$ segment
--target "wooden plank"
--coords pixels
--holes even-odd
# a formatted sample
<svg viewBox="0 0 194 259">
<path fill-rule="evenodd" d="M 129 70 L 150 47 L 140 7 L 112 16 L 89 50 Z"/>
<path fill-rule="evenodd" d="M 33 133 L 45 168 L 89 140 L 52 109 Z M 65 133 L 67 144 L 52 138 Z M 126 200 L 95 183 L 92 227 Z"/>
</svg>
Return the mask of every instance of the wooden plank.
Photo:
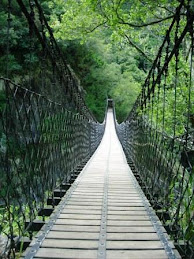
<svg viewBox="0 0 194 259">
<path fill-rule="evenodd" d="M 133 221 L 131 220 L 138 221 L 136 220 L 140 221 L 145 220 L 149 220 L 149 216 L 145 215 L 108 215 L 108 220 L 126 220 L 130 221 L 128 220 Z"/>
<path fill-rule="evenodd" d="M 138 189 L 132 189 L 127 191 L 126 189 L 126 191 L 122 190 L 118 190 L 109 188 L 109 191 L 108 191 L 110 195 L 114 195 L 113 194 L 118 196 L 123 195 L 121 196 L 129 195 L 133 195 L 134 194 L 138 195 L 139 194 L 137 190 Z"/>
<path fill-rule="evenodd" d="M 71 201 L 90 201 L 88 202 L 93 201 L 102 201 L 102 197 L 86 197 L 80 196 L 74 197 L 76 196 L 72 196 L 71 199 Z"/>
<path fill-rule="evenodd" d="M 123 211 L 115 210 L 117 211 L 112 210 L 108 210 L 108 215 L 112 215 L 110 216 L 117 215 L 129 215 L 127 216 L 134 215 L 132 216 L 138 215 L 136 216 L 140 215 L 144 215 L 147 216 L 147 213 L 145 209 L 144 208 L 141 210 L 133 210 Z"/>
<path fill-rule="evenodd" d="M 133 249 L 137 250 L 142 249 L 163 249 L 163 245 L 162 245 L 161 241 L 157 241 L 151 240 L 153 241 L 107 241 L 106 244 L 107 249 L 118 249 L 129 250 Z M 169 242 L 170 245 L 171 243 L 171 247 L 174 247 L 172 243 Z"/>
<path fill-rule="evenodd" d="M 107 226 L 107 233 L 154 233 L 156 232 L 152 225 L 148 226 L 132 226 L 128 227 L 124 226 L 125 227 L 121 226 Z"/>
<path fill-rule="evenodd" d="M 104 179 L 103 182 L 101 186 L 94 184 L 90 183 L 81 185 L 78 185 L 75 191 L 78 192 L 93 192 L 95 190 L 103 192 L 104 186 Z M 82 178 L 81 182 L 83 180 Z"/>
<path fill-rule="evenodd" d="M 97 215 L 89 214 L 90 215 L 84 214 L 60 214 L 59 219 L 82 219 L 95 220 L 99 220 L 101 219 L 101 215 Z"/>
<path fill-rule="evenodd" d="M 140 241 L 144 240 L 148 241 L 149 240 L 158 240 L 159 242 L 159 238 L 157 234 L 155 233 L 107 233 L 107 240 L 121 240 L 119 241 L 124 240 L 138 240 Z"/>
<path fill-rule="evenodd" d="M 91 201 L 96 200 L 102 200 L 103 199 L 103 195 L 99 196 L 98 194 L 98 196 L 94 195 L 88 195 L 90 196 L 86 195 L 72 195 L 71 199 L 76 200 L 76 199 L 79 200 L 93 200 Z"/>
<path fill-rule="evenodd" d="M 98 190 L 102 192 L 103 192 L 104 185 L 104 181 L 102 185 L 103 186 L 98 186 L 90 184 L 87 186 L 85 184 L 82 186 L 78 185 L 75 191 L 76 192 L 87 192 L 85 193 L 89 192 L 93 192 L 94 190 Z M 82 178 L 81 182 L 83 180 Z"/>
<path fill-rule="evenodd" d="M 111 211 L 124 211 L 139 210 L 143 210 L 145 209 L 143 205 L 141 206 L 136 205 L 138 204 L 130 204 L 130 206 L 108 206 L 108 210 Z"/>
<path fill-rule="evenodd" d="M 122 194 L 117 195 L 113 194 L 115 195 L 109 194 L 108 195 L 108 199 L 122 200 L 135 199 L 136 197 L 136 199 L 140 198 L 141 200 L 141 197 L 137 194 L 124 195 Z"/>
<path fill-rule="evenodd" d="M 99 206 L 91 206 L 81 205 L 83 206 L 75 205 L 66 205 L 65 208 L 68 209 L 75 209 L 80 210 L 78 209 L 83 210 L 96 210 L 94 211 L 99 210 L 103 209 L 102 208 L 102 206 L 97 205 Z"/>
<path fill-rule="evenodd" d="M 139 194 L 137 190 L 133 189 L 135 190 L 128 191 L 116 190 L 118 191 L 114 190 L 111 190 L 109 189 L 108 193 L 114 195 L 112 194 L 116 195 L 120 195 L 118 194 L 124 195 L 138 194 L 137 195 Z"/>
<path fill-rule="evenodd" d="M 103 197 L 103 193 L 99 194 L 93 193 L 94 194 L 90 194 L 90 196 L 87 195 L 89 194 L 84 193 L 80 193 L 82 194 L 74 192 L 73 193 L 71 197 L 84 197 L 82 198 L 86 197 L 85 198 L 89 197 L 93 198 L 102 198 Z"/>
<path fill-rule="evenodd" d="M 100 182 L 99 184 L 94 184 L 96 183 L 87 180 L 83 174 L 81 181 L 78 183 L 77 188 L 79 189 L 84 188 L 82 189 L 87 189 L 88 191 L 89 187 L 91 190 L 92 188 L 93 187 L 97 189 L 99 188 L 103 189 L 104 185 L 103 187 L 104 180 L 102 175 L 102 177 L 98 179 L 97 180 L 97 177 L 95 181 L 97 182 L 101 181 Z M 92 168 L 91 170 L 93 170 Z"/>
<path fill-rule="evenodd" d="M 108 220 L 107 223 L 108 226 L 152 226 L 152 224 L 149 220 L 145 221 L 146 220 L 142 221 L 144 220 L 140 221 L 136 221 L 130 220 L 132 221 L 115 220 Z"/>
<path fill-rule="evenodd" d="M 95 232 L 99 233 L 100 231 L 100 226 L 87 226 L 71 225 L 64 225 L 56 224 L 58 225 L 54 225 L 52 229 L 54 231 L 64 231 L 71 232 L 69 231 L 76 232 Z"/>
<path fill-rule="evenodd" d="M 126 192 L 127 190 L 127 192 L 133 190 L 133 191 L 137 191 L 135 187 L 133 186 L 135 185 L 126 185 L 119 183 L 116 185 L 110 184 L 110 183 L 109 181 L 108 188 L 111 192 L 112 191 Z"/>
<path fill-rule="evenodd" d="M 138 196 L 133 196 L 131 195 L 127 197 L 128 196 L 109 196 L 108 194 L 108 200 L 111 201 L 115 201 L 119 202 L 124 201 L 139 200 L 142 201 L 142 199 Z"/>
<path fill-rule="evenodd" d="M 74 194 L 83 194 L 83 193 L 88 195 L 92 194 L 92 195 L 96 194 L 97 195 L 102 195 L 103 193 L 103 189 L 97 189 L 93 188 L 91 189 L 86 188 L 88 189 L 76 189 L 74 192 Z"/>
<path fill-rule="evenodd" d="M 160 250 L 124 250 L 107 250 L 106 253 L 106 258 L 109 259 L 125 259 L 129 258 L 136 259 L 143 259 L 141 258 L 148 259 L 167 259 L 168 257 L 166 254 L 164 249 L 160 249 Z"/>
<path fill-rule="evenodd" d="M 103 196 L 103 192 L 101 191 L 96 191 L 98 190 L 92 192 L 92 191 L 87 192 L 85 191 L 80 192 L 82 191 L 76 192 L 74 192 L 74 194 L 81 195 L 85 195 L 89 197 L 90 196 L 94 196 L 98 197 L 96 196 L 102 197 Z"/>
<path fill-rule="evenodd" d="M 85 193 L 90 192 L 99 191 L 103 192 L 104 186 L 101 187 L 96 187 L 95 185 L 92 189 L 90 186 L 90 188 L 85 186 L 83 187 L 79 186 L 76 188 L 76 192 L 87 192 Z M 102 184 L 104 185 L 104 183 Z"/>
<path fill-rule="evenodd" d="M 66 219 L 57 219 L 56 222 L 56 224 L 65 225 L 80 225 L 95 226 L 99 226 L 100 224 L 100 220 L 82 220 Z"/>
<path fill-rule="evenodd" d="M 53 231 L 53 230 L 49 232 L 46 238 L 49 239 L 63 239 L 66 240 L 64 239 L 72 240 L 70 239 L 79 240 L 98 240 L 99 238 L 99 233 L 85 232 L 86 233 L 78 232 L 65 232 Z"/>
<path fill-rule="evenodd" d="M 67 203 L 67 205 L 76 205 L 83 206 L 81 205 L 85 206 L 83 205 L 88 206 L 102 206 L 102 201 L 98 202 L 99 201 L 86 202 L 88 201 L 84 202 L 86 201 L 77 201 L 69 200 Z"/>
<path fill-rule="evenodd" d="M 117 187 L 116 185 L 114 186 L 109 183 L 108 188 L 109 186 L 109 191 L 112 192 L 121 193 L 119 192 L 124 193 L 128 193 L 135 192 L 139 193 L 138 192 L 135 186 L 134 185 L 134 184 L 130 186 L 131 185 L 127 185 L 127 186 L 123 184 L 119 184 L 119 182 Z"/>
<path fill-rule="evenodd" d="M 74 209 L 70 209 L 64 208 L 66 209 L 62 210 L 62 213 L 65 214 L 82 214 L 91 215 L 89 214 L 96 215 L 101 215 L 101 209 L 97 210 L 90 210 Z"/>
<path fill-rule="evenodd" d="M 64 240 L 56 239 L 58 240 L 52 239 L 45 239 L 43 242 L 41 247 L 57 248 L 66 249 L 98 249 L 98 245 L 99 241 L 89 240 Z M 113 242 L 112 240 L 111 242 Z"/>
<path fill-rule="evenodd" d="M 139 201 L 139 202 L 143 200 L 139 197 L 135 196 L 131 196 L 127 197 L 125 196 L 121 197 L 123 196 L 112 197 L 108 196 L 108 200 L 111 202 L 119 202 L 117 203 L 122 202 L 128 202 L 135 201 Z"/>
<path fill-rule="evenodd" d="M 108 206 L 120 207 L 129 206 L 136 206 L 141 207 L 139 206 L 144 207 L 143 202 L 138 202 L 140 201 L 134 202 L 136 201 L 122 202 L 112 202 L 108 201 Z"/>
<path fill-rule="evenodd" d="M 86 249 L 88 250 L 78 249 L 68 249 L 46 248 L 40 248 L 34 258 L 46 258 L 65 259 L 67 258 L 72 259 L 92 259 L 97 258 L 97 250 L 92 250 Z"/>
</svg>

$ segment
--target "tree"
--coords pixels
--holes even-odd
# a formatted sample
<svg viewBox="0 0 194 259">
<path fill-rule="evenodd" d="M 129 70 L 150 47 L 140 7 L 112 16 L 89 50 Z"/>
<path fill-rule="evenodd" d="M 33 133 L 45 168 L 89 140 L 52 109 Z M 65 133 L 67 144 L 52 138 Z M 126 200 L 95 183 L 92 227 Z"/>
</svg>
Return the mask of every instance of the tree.
<svg viewBox="0 0 194 259">
<path fill-rule="evenodd" d="M 56 37 L 64 39 L 79 39 L 84 42 L 91 34 L 102 28 L 111 31 L 111 36 L 114 41 L 121 42 L 125 44 L 128 44 L 134 48 L 150 62 L 151 62 L 156 52 L 153 47 L 152 40 L 156 41 L 160 45 L 162 39 L 161 35 L 163 35 L 173 18 L 177 7 L 179 3 L 175 0 L 169 1 L 170 0 L 154 1 L 149 0 L 145 1 L 119 0 L 86 0 L 72 1 L 54 0 L 49 3 L 51 7 L 57 6 L 59 11 L 60 6 L 60 13 L 57 11 L 53 14 L 51 21 L 51 25 L 55 30 Z"/>
</svg>

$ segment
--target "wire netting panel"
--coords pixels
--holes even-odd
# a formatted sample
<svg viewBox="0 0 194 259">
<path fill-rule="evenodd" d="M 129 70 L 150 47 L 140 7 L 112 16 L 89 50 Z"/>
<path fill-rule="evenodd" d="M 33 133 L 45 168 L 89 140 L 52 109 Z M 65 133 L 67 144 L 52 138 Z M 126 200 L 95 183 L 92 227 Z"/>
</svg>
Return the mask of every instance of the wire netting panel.
<svg viewBox="0 0 194 259">
<path fill-rule="evenodd" d="M 28 230 L 31 223 L 37 216 L 39 211 L 47 205 L 47 198 L 52 197 L 54 189 L 62 183 L 66 183 L 70 180 L 71 174 L 81 163 L 86 161 L 93 153 L 101 140 L 104 130 L 104 125 L 90 120 L 79 114 L 67 110 L 57 103 L 51 101 L 43 96 L 16 85 L 7 80 L 1 80 L 2 89 L 1 92 L 1 112 L 0 137 L 1 141 L 0 158 L 1 163 L 0 170 L 0 214 L 1 238 L 6 245 L 8 252 L 10 247 L 14 250 L 14 246 L 22 235 L 33 236 Z M 26 220 L 30 220 L 29 224 L 25 225 Z"/>
<path fill-rule="evenodd" d="M 194 43 L 193 30 L 194 13 L 192 8 L 191 1 L 181 1 L 171 25 L 164 38 L 163 43 L 154 62 L 139 96 L 135 104 L 126 121 L 120 124 L 116 123 L 117 133 L 121 142 L 128 160 L 138 173 L 138 179 L 151 203 L 164 223 L 166 228 L 175 241 L 177 246 L 183 257 L 188 258 L 193 258 L 194 234 L 193 236 L 194 186 L 194 124 L 193 122 L 194 110 L 193 54 Z"/>
</svg>

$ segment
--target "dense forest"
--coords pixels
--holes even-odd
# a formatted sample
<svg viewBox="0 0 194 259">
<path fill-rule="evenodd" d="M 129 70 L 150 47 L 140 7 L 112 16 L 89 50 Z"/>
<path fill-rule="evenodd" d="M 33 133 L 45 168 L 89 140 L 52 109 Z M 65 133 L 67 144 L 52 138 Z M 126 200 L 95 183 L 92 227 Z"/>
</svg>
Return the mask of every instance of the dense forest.
<svg viewBox="0 0 194 259">
<path fill-rule="evenodd" d="M 78 1 L 62 0 L 45 1 L 40 0 L 50 25 L 53 29 L 55 37 L 63 52 L 66 60 L 70 67 L 75 71 L 76 77 L 84 90 L 86 101 L 88 105 L 98 120 L 102 121 L 104 116 L 105 102 L 107 97 L 113 98 L 116 104 L 116 109 L 119 122 L 126 118 L 140 90 L 149 69 L 172 19 L 179 1 L 170 1 L 166 0 L 160 1 L 134 1 L 116 0 L 112 1 L 82 0 Z M 33 49 L 33 37 L 29 38 L 29 30 L 24 17 L 16 2 L 12 0 L 12 15 L 10 23 L 10 29 L 9 64 L 9 75 L 16 82 L 28 82 L 26 72 L 30 64 L 34 75 L 37 79 L 40 71 L 37 71 L 37 66 L 39 59 L 35 49 Z M 7 15 L 6 11 L 7 1 L 3 0 L 0 6 L 0 49 L 1 53 L 0 62 L 0 72 L 2 76 L 6 74 L 6 69 L 5 62 L 7 54 Z M 53 91 L 52 89 L 33 89 L 38 92 L 42 92 L 46 94 Z M 187 56 L 188 48 L 185 42 L 185 52 Z M 31 48 L 31 55 L 27 50 Z"/>
</svg>

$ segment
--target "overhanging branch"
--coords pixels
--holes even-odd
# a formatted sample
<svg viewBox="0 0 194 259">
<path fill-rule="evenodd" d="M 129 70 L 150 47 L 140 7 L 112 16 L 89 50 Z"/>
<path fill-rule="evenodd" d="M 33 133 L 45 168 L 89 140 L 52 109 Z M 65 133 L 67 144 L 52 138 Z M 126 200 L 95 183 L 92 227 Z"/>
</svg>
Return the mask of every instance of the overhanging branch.
<svg viewBox="0 0 194 259">
<path fill-rule="evenodd" d="M 142 49 L 139 48 L 141 47 L 139 47 L 133 42 L 131 40 L 128 35 L 124 34 L 124 35 L 131 46 L 133 47 L 145 57 L 148 61 L 152 63 L 154 61 L 151 59 L 144 53 Z"/>
<path fill-rule="evenodd" d="M 117 22 L 124 25 L 127 25 L 131 27 L 137 28 L 141 28 L 146 27 L 148 26 L 157 24 L 162 22 L 173 18 L 175 16 L 173 15 L 169 16 L 158 20 L 147 23 L 141 24 L 136 24 L 127 22 L 122 19 L 118 14 L 118 11 L 117 13 L 117 17 L 120 21 Z"/>
</svg>

